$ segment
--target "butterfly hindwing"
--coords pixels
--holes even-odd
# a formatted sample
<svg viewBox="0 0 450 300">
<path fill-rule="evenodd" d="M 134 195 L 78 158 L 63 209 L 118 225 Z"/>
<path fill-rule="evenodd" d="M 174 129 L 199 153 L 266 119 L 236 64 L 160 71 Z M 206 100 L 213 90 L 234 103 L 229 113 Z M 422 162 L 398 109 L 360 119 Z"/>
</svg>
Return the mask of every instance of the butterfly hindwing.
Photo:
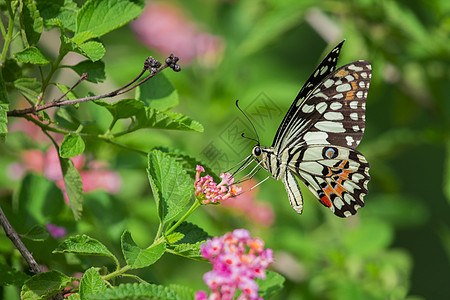
<svg viewBox="0 0 450 300">
<path fill-rule="evenodd" d="M 357 151 L 347 147 L 324 145 L 313 145 L 309 146 L 295 148 L 290 151 L 293 155 L 288 165 L 290 170 L 299 176 L 304 183 L 319 200 L 324 205 L 330 208 L 338 217 L 346 217 L 355 214 L 358 208 L 364 206 L 363 198 L 367 193 L 367 184 L 370 179 L 369 172 L 369 164 L 363 155 Z"/>
</svg>

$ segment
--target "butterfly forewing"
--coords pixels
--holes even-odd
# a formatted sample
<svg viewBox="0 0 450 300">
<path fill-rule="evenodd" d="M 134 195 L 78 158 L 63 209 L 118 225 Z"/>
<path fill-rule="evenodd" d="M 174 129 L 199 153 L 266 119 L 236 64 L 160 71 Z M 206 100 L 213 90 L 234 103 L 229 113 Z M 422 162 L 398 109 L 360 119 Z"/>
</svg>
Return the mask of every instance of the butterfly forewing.
<svg viewBox="0 0 450 300">
<path fill-rule="evenodd" d="M 296 112 L 301 104 L 322 80 L 335 70 L 339 54 L 342 46 L 345 41 L 345 40 L 336 45 L 322 61 L 310 76 L 296 97 L 280 125 L 275 136 L 272 146 L 274 146 L 278 140 L 282 139 L 291 120 L 296 114 Z"/>
<path fill-rule="evenodd" d="M 280 154 L 286 147 L 294 145 L 328 144 L 356 148 L 362 138 L 365 127 L 365 112 L 367 95 L 371 77 L 371 65 L 366 61 L 358 61 L 346 65 L 334 71 L 321 81 L 299 107 L 291 121 L 285 129 L 286 133 L 283 138 L 274 145 Z"/>
</svg>

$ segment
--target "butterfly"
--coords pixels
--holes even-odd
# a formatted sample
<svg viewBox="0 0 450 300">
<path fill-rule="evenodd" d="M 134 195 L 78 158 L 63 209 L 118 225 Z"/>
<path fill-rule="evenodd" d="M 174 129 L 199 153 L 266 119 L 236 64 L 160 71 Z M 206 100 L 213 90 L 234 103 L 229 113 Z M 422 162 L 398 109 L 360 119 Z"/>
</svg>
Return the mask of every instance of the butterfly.
<svg viewBox="0 0 450 300">
<path fill-rule="evenodd" d="M 368 193 L 367 186 L 370 179 L 369 172 L 369 164 L 364 156 L 355 149 L 362 139 L 365 128 L 365 119 L 366 101 L 371 78 L 371 64 L 363 60 L 355 61 L 336 69 L 337 60 L 344 40 L 332 49 L 310 76 L 291 105 L 276 133 L 271 147 L 263 147 L 259 143 L 253 147 L 252 154 L 263 168 L 270 173 L 272 177 L 284 183 L 291 206 L 300 215 L 303 210 L 303 198 L 295 175 L 301 180 L 323 205 L 329 208 L 338 217 L 347 217 L 355 214 L 359 208 L 364 206 L 363 197 Z"/>
</svg>

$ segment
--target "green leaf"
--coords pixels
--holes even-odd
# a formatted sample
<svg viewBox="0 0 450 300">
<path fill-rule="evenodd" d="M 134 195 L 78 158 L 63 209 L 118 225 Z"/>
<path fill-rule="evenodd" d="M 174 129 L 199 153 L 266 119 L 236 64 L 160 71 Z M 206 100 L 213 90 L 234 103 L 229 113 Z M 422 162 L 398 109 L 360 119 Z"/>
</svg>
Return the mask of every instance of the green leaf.
<svg viewBox="0 0 450 300">
<path fill-rule="evenodd" d="M 143 109 L 145 105 L 142 101 L 134 99 L 125 99 L 112 103 L 101 101 L 94 101 L 94 103 L 98 105 L 106 108 L 111 114 L 114 120 L 129 118 L 137 114 L 141 110 Z"/>
<path fill-rule="evenodd" d="M 198 242 L 194 244 L 178 244 L 173 247 L 167 249 L 167 252 L 184 257 L 199 261 L 203 261 L 205 260 L 201 254 L 201 244 L 204 242 Z"/>
<path fill-rule="evenodd" d="M 88 300 L 107 300 L 132 299 L 136 299 L 161 300 L 179 300 L 179 299 L 176 293 L 167 287 L 162 286 L 158 285 L 141 283 L 141 284 L 136 283 L 132 284 L 122 284 L 95 295 L 89 295 L 85 298 Z"/>
<path fill-rule="evenodd" d="M 19 52 L 15 53 L 15 55 L 14 55 L 18 61 L 25 63 L 35 64 L 40 65 L 44 65 L 49 63 L 49 62 L 39 50 L 39 49 L 33 46 L 29 46 L 31 47 L 26 48 Z"/>
<path fill-rule="evenodd" d="M 95 269 L 95 268 L 92 267 L 86 271 L 82 277 L 80 281 L 79 289 L 80 297 L 83 299 L 88 296 L 91 295 L 100 294 L 106 291 L 107 289 L 106 283 L 105 283 L 100 275 Z"/>
<path fill-rule="evenodd" d="M 59 88 L 62 93 L 63 94 L 67 93 L 65 97 L 66 98 L 70 100 L 78 99 L 77 98 L 77 96 L 73 93 L 75 92 L 71 91 L 69 93 L 68 91 L 69 89 L 68 87 L 64 85 L 59 83 L 55 83 L 58 88 Z"/>
<path fill-rule="evenodd" d="M 162 73 L 161 73 L 156 76 L 140 85 L 136 90 L 136 98 L 142 101 L 149 107 L 154 108 L 161 111 L 166 111 L 178 105 L 179 101 L 179 97 L 177 91 L 170 82 Z"/>
<path fill-rule="evenodd" d="M 139 111 L 139 112 L 136 116 L 136 123 L 132 127 L 133 129 L 146 128 L 153 128 L 170 129 L 177 130 L 192 131 L 203 132 L 203 126 L 196 121 L 192 120 L 186 116 L 176 113 L 164 113 L 149 107 L 145 107 L 144 109 Z"/>
<path fill-rule="evenodd" d="M 81 177 L 78 171 L 74 166 L 72 161 L 66 158 L 60 157 L 60 162 L 63 175 L 64 182 L 66 190 L 70 203 L 70 204 L 75 220 L 79 220 L 81 217 L 83 201 L 83 189 Z"/>
<path fill-rule="evenodd" d="M 44 1 L 46 0 L 37 1 L 37 7 L 44 21 L 45 26 L 50 28 L 55 27 L 60 27 L 55 25 L 54 19 L 57 19 L 63 26 L 65 28 L 73 32 L 75 31 L 76 16 L 79 9 L 76 4 L 71 0 L 52 0 Z"/>
<path fill-rule="evenodd" d="M 49 234 L 47 230 L 41 226 L 37 225 L 34 225 L 29 231 L 23 235 L 21 235 L 22 238 L 26 238 L 35 241 L 42 241 L 46 240 L 49 236 Z"/>
<path fill-rule="evenodd" d="M 77 130 L 81 123 L 81 122 L 78 118 L 77 113 L 77 109 L 72 106 L 66 106 L 59 108 L 54 116 L 54 117 L 56 121 L 61 126 L 65 128 L 67 128 L 74 131 Z"/>
<path fill-rule="evenodd" d="M 74 157 L 83 153 L 85 148 L 85 144 L 82 138 L 77 134 L 69 134 L 65 136 L 63 141 L 59 149 L 59 153 L 61 158 L 67 158 Z"/>
<path fill-rule="evenodd" d="M 285 280 L 285 278 L 281 275 L 275 272 L 271 271 L 266 271 L 266 278 L 267 279 L 263 280 L 257 278 L 256 281 L 257 282 L 259 287 L 258 296 L 264 299 L 269 299 L 281 291 L 283 287 Z"/>
<path fill-rule="evenodd" d="M 24 282 L 30 278 L 30 276 L 7 265 L 2 263 L 0 263 L 0 286 L 12 285 L 20 287 L 24 284 Z"/>
<path fill-rule="evenodd" d="M 40 273 L 35 275 L 25 282 L 22 288 L 21 293 L 21 299 L 25 300 L 38 299 L 46 299 L 46 298 L 56 294 L 61 290 L 70 285 L 76 278 L 69 277 L 58 271 L 49 271 L 51 272 Z"/>
<path fill-rule="evenodd" d="M 184 286 L 175 284 L 171 284 L 170 283 L 169 288 L 177 294 L 179 300 L 191 300 L 195 298 L 196 291 L 189 287 Z"/>
<path fill-rule="evenodd" d="M 65 299 L 70 300 L 81 300 L 80 294 L 78 293 L 72 293 Z"/>
<path fill-rule="evenodd" d="M 94 62 L 100 60 L 104 55 L 106 51 L 102 43 L 95 41 L 89 41 L 78 45 L 82 52 L 79 54 L 82 54 L 89 58 L 90 60 Z"/>
<path fill-rule="evenodd" d="M 148 166 L 147 171 L 150 183 L 157 206 L 158 214 L 160 220 L 163 226 L 175 218 L 178 214 L 182 212 L 192 196 L 193 188 L 193 184 L 191 179 L 182 168 L 181 165 L 168 155 L 158 150 L 152 150 L 148 156 Z"/>
<path fill-rule="evenodd" d="M 166 247 L 165 243 L 161 243 L 152 245 L 148 248 L 144 249 L 139 248 L 132 239 L 131 234 L 127 231 L 125 231 L 122 236 L 121 241 L 122 251 L 125 259 L 127 263 L 130 267 L 134 269 L 146 267 L 151 265 L 161 258 L 161 256 L 165 253 Z"/>
<path fill-rule="evenodd" d="M 74 39 L 78 43 L 84 42 L 86 39 L 81 39 L 80 34 L 86 31 L 88 31 L 92 33 L 94 37 L 99 37 L 111 31 L 124 25 L 141 14 L 145 2 L 141 0 L 130 1 L 124 0 L 90 0 L 83 5 L 77 16 L 76 32 Z"/>
<path fill-rule="evenodd" d="M 14 87 L 31 103 L 34 104 L 37 100 L 38 97 L 41 91 L 41 82 L 39 82 L 34 78 L 19 78 L 13 82 Z"/>
<path fill-rule="evenodd" d="M 101 243 L 97 240 L 90 237 L 86 235 L 77 235 L 67 239 L 58 246 L 52 253 L 73 253 L 81 255 L 90 255 L 105 256 L 109 257 L 114 258 L 114 255 Z"/>
<path fill-rule="evenodd" d="M 32 0 L 22 0 L 23 4 L 22 5 L 22 11 L 20 15 L 20 20 L 21 26 L 25 32 L 26 37 L 29 44 L 37 44 L 40 38 L 43 28 L 43 21 L 36 6 L 36 2 Z"/>
<path fill-rule="evenodd" d="M 12 82 L 18 79 L 19 78 L 23 77 L 22 72 L 22 68 L 23 67 L 19 66 L 18 61 L 14 58 L 7 58 L 4 63 L 0 76 L 4 76 L 3 77 L 4 82 Z M 3 98 L 1 95 L 1 89 L 0 91 L 0 101 L 1 103 Z M 1 81 L 0 83 L 0 89 L 1 87 Z"/>
<path fill-rule="evenodd" d="M 173 244 L 183 239 L 184 236 L 185 235 L 179 232 L 175 232 L 171 234 L 170 234 L 165 237 L 167 241 L 169 244 Z"/>
<path fill-rule="evenodd" d="M 102 82 L 106 79 L 105 70 L 105 65 L 103 61 L 98 61 L 94 62 L 89 60 L 86 60 L 81 62 L 74 66 L 71 66 L 72 69 L 81 76 L 83 73 L 87 73 L 88 75 L 87 81 L 95 83 Z"/>
<path fill-rule="evenodd" d="M 8 120 L 7 119 L 7 114 L 9 107 L 9 105 L 4 103 L 1 103 L 0 106 L 0 142 L 4 142 L 6 137 L 7 131 L 8 133 L 7 124 Z M 1 86 L 0 88 L 1 90 Z"/>
<path fill-rule="evenodd" d="M 185 236 L 177 243 L 180 244 L 184 243 L 191 244 L 195 244 L 195 243 L 204 241 L 210 236 L 203 229 L 194 224 L 184 221 L 186 222 L 183 222 L 177 227 L 175 231 L 183 234 Z"/>
</svg>

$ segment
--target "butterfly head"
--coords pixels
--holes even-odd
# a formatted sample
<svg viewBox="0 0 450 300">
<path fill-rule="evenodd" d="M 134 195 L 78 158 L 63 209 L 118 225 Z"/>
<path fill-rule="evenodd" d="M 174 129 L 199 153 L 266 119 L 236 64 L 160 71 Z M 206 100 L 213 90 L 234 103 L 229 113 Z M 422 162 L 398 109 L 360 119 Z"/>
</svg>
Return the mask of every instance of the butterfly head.
<svg viewBox="0 0 450 300">
<path fill-rule="evenodd" d="M 262 154 L 262 149 L 260 145 L 255 145 L 252 150 L 252 153 L 255 158 L 260 159 Z"/>
</svg>

